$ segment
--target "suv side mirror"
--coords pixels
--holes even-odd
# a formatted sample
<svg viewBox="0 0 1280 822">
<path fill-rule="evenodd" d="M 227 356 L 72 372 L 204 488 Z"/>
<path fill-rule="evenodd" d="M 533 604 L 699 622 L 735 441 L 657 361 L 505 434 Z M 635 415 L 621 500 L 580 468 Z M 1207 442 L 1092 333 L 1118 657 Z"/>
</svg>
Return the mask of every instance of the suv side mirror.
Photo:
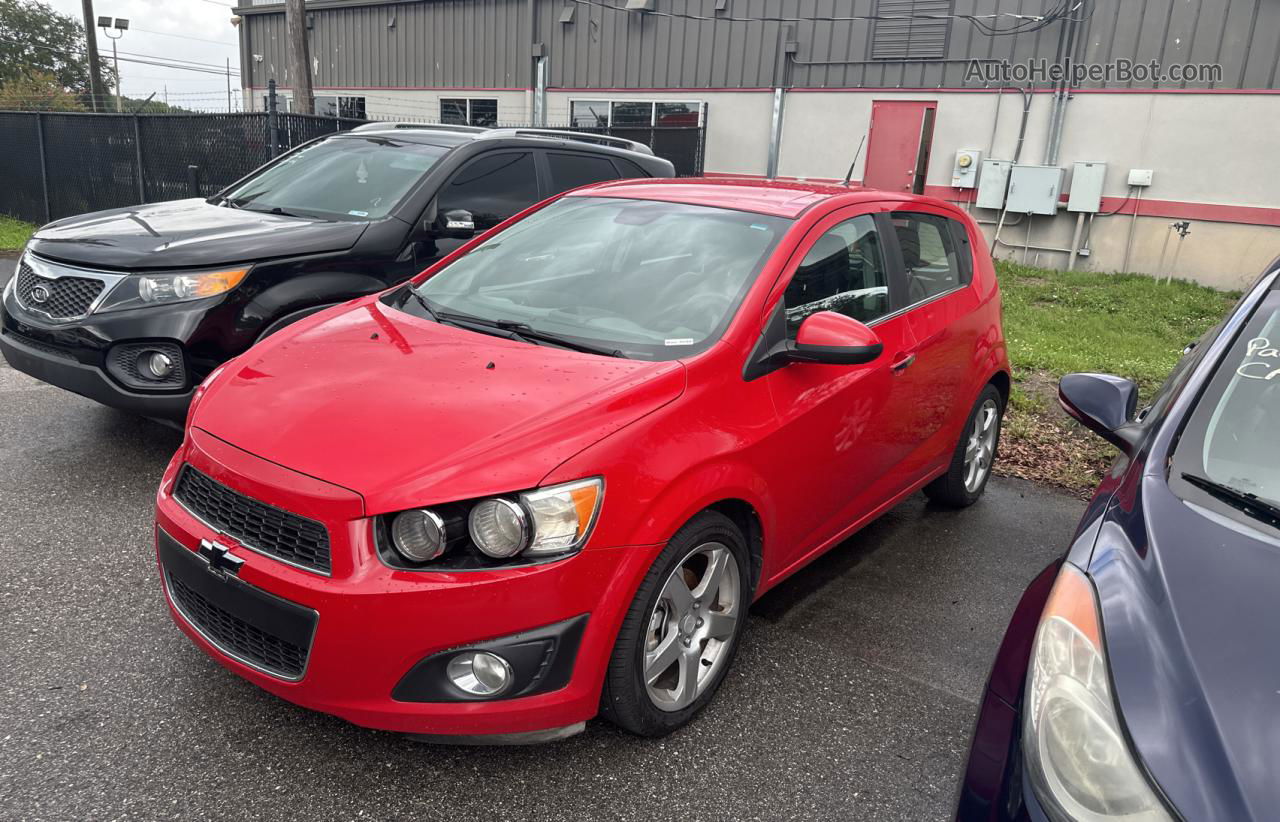
<svg viewBox="0 0 1280 822">
<path fill-rule="evenodd" d="M 858 365 L 874 361 L 883 352 L 883 344 L 873 330 L 857 320 L 831 311 L 819 311 L 805 318 L 798 329 L 795 341 L 787 344 L 786 357 L 788 361 L 838 365 Z"/>
<path fill-rule="evenodd" d="M 1112 375 L 1089 373 L 1074 373 L 1063 376 L 1059 384 L 1059 403 L 1069 415 L 1127 454 L 1131 453 L 1138 441 L 1136 426 L 1130 423 L 1136 409 L 1139 390 L 1133 381 Z"/>
<path fill-rule="evenodd" d="M 439 212 L 430 227 L 431 232 L 436 238 L 461 239 L 470 239 L 476 234 L 476 228 L 474 218 L 471 212 L 463 209 L 455 209 L 443 212 Z"/>
</svg>

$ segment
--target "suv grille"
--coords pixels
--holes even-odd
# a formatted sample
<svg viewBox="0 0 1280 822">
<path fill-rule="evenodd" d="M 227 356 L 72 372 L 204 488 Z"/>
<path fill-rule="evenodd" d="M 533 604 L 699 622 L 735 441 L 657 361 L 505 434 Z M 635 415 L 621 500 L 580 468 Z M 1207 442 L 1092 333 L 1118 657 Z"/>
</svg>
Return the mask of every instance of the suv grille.
<svg viewBox="0 0 1280 822">
<path fill-rule="evenodd" d="M 55 279 L 45 278 L 36 273 L 24 259 L 17 270 L 16 295 L 20 304 L 29 310 L 42 313 L 54 319 L 71 320 L 83 317 L 105 288 L 106 283 L 102 280 L 84 277 L 66 276 Z"/>
<path fill-rule="evenodd" d="M 331 570 L 329 535 L 322 524 L 252 499 L 230 489 L 188 465 L 184 466 L 175 487 L 174 497 L 194 514 L 218 530 L 231 536 L 248 548 L 274 557 L 308 570 L 316 571 L 327 575 Z"/>
<path fill-rule="evenodd" d="M 305 668 L 308 649 L 286 641 L 251 624 L 215 604 L 171 573 L 167 573 L 166 578 L 171 596 L 185 618 L 208 637 L 228 651 L 268 671 L 290 679 L 300 678 Z"/>
</svg>

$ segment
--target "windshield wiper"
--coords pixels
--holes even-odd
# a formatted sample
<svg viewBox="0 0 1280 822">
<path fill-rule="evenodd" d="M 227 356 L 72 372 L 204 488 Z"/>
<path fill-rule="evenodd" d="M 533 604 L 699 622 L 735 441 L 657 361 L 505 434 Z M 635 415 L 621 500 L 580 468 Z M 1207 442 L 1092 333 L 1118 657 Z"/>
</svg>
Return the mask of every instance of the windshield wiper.
<svg viewBox="0 0 1280 822">
<path fill-rule="evenodd" d="M 1248 515 L 1255 519 L 1265 522 L 1276 528 L 1280 528 L 1280 504 L 1273 503 L 1254 494 L 1184 471 L 1181 475 L 1184 480 Z"/>
<path fill-rule="evenodd" d="M 619 349 L 582 342 L 549 332 L 535 329 L 523 322 L 507 320 L 496 320 L 494 326 L 501 329 L 513 331 L 529 339 L 548 343 L 566 348 L 583 352 L 612 357 L 625 358 L 623 352 Z"/>
</svg>

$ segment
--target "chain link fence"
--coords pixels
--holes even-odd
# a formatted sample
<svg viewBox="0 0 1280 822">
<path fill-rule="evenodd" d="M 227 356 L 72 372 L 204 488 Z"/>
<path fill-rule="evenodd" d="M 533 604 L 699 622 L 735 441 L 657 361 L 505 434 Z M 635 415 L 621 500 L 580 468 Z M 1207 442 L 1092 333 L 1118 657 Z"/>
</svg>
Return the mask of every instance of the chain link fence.
<svg viewBox="0 0 1280 822">
<path fill-rule="evenodd" d="M 115 114 L 0 112 L 0 180 L 0 213 L 38 224 L 87 212 L 195 196 L 208 197 L 284 151 L 325 134 L 350 129 L 367 121 L 289 113 L 193 114 Z M 656 154 L 671 161 L 681 177 L 701 174 L 705 139 L 703 127 L 654 127 L 580 130 L 628 138 L 650 145 Z"/>
</svg>

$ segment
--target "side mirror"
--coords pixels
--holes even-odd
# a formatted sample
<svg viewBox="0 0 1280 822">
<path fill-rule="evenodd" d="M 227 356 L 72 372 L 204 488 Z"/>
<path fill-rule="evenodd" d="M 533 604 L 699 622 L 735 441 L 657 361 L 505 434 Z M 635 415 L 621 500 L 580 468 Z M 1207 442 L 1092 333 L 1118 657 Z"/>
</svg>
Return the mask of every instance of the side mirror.
<svg viewBox="0 0 1280 822">
<path fill-rule="evenodd" d="M 1137 427 L 1130 422 L 1136 410 L 1139 389 L 1133 381 L 1112 375 L 1089 373 L 1073 373 L 1063 377 L 1059 384 L 1059 403 L 1069 415 L 1128 455 L 1138 443 Z"/>
<path fill-rule="evenodd" d="M 438 213 L 436 218 L 430 227 L 431 232 L 436 238 L 459 239 L 470 239 L 476 234 L 476 228 L 474 218 L 471 212 L 461 209 L 456 209 Z"/>
<path fill-rule="evenodd" d="M 798 329 L 795 341 L 787 344 L 786 356 L 789 361 L 838 365 L 857 365 L 871 362 L 878 358 L 883 350 L 883 344 L 873 330 L 857 320 L 831 311 L 819 311 L 805 318 Z"/>
</svg>

